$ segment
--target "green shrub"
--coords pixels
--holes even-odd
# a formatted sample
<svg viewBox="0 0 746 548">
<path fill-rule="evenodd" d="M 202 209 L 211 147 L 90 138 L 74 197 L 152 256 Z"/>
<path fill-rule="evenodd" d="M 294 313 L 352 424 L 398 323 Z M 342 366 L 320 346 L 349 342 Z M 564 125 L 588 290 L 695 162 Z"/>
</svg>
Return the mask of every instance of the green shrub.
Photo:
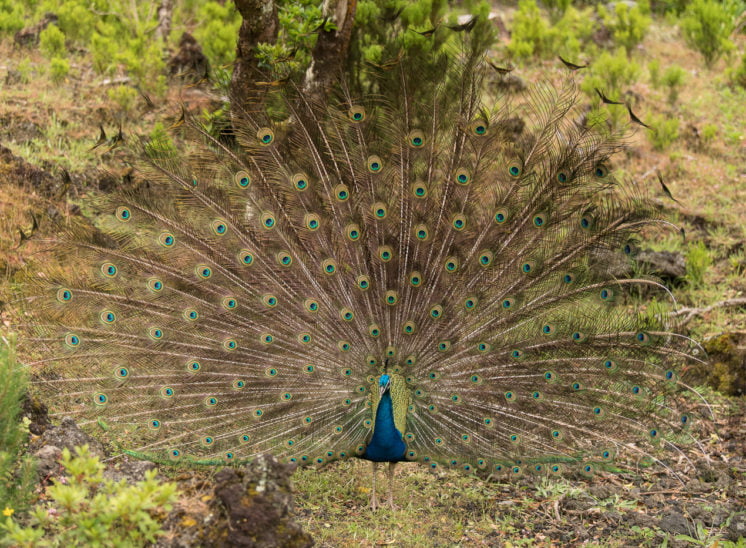
<svg viewBox="0 0 746 548">
<path fill-rule="evenodd" d="M 24 13 L 22 4 L 16 1 L 10 0 L 0 0 L 0 34 L 13 34 L 24 27 Z"/>
<path fill-rule="evenodd" d="M 717 124 L 708 123 L 703 126 L 701 133 L 701 137 L 704 144 L 707 145 L 711 144 L 717 136 L 719 130 Z"/>
<path fill-rule="evenodd" d="M 730 39 L 730 35 L 733 31 L 738 10 L 737 5 L 732 1 L 719 2 L 712 0 L 693 0 L 685 12 L 681 22 L 681 26 L 685 39 L 689 46 L 699 51 L 703 56 L 707 65 L 711 66 L 720 56 L 734 48 L 734 44 Z"/>
<path fill-rule="evenodd" d="M 117 31 L 112 27 L 100 22 L 97 26 L 97 32 L 91 37 L 90 48 L 94 70 L 100 74 L 107 74 L 113 71 L 115 67 L 114 60 L 119 49 L 115 40 L 110 36 Z"/>
<path fill-rule="evenodd" d="M 280 25 L 277 42 L 270 44 L 258 44 L 258 58 L 263 69 L 278 68 L 282 71 L 296 71 L 308 65 L 310 58 L 310 52 L 317 35 L 314 31 L 320 24 L 323 19 L 320 4 L 311 0 L 278 2 L 282 7 L 278 12 L 278 18 Z M 366 11 L 373 7 L 378 7 L 375 3 L 363 0 L 358 3 L 356 18 L 358 22 L 366 16 Z"/>
<path fill-rule="evenodd" d="M 660 116 L 654 116 L 650 122 L 652 130 L 648 132 L 649 138 L 654 148 L 659 151 L 663 151 L 679 138 L 679 122 L 677 118 L 667 118 Z"/>
<path fill-rule="evenodd" d="M 28 83 L 30 79 L 33 72 L 34 64 L 28 56 L 23 59 L 17 64 L 16 69 L 20 77 L 20 82 L 24 83 Z"/>
<path fill-rule="evenodd" d="M 733 69 L 729 73 L 732 82 L 746 89 L 746 54 L 741 58 L 741 59 L 739 64 Z"/>
<path fill-rule="evenodd" d="M 519 10 L 515 13 L 508 51 L 515 57 L 527 58 L 535 55 L 541 57 L 552 57 L 558 54 L 574 58 L 578 56 L 583 46 L 589 39 L 593 31 L 593 22 L 590 16 L 590 10 L 580 12 L 571 6 L 566 9 L 561 19 L 555 24 L 551 25 L 543 18 L 535 0 L 519 0 Z"/>
<path fill-rule="evenodd" d="M 677 65 L 672 65 L 666 69 L 666 70 L 663 74 L 661 82 L 668 90 L 668 102 L 671 104 L 675 103 L 678 97 L 679 92 L 685 81 L 686 73 L 684 69 Z"/>
<path fill-rule="evenodd" d="M 514 16 L 510 42 L 507 48 L 514 57 L 527 58 L 535 55 L 542 56 L 549 48 L 548 37 L 549 25 L 544 19 L 535 0 L 519 0 L 518 9 Z"/>
<path fill-rule="evenodd" d="M 658 88 L 661 82 L 660 63 L 657 59 L 654 59 L 649 62 L 647 66 L 649 74 L 650 81 L 654 88 Z"/>
<path fill-rule="evenodd" d="M 603 91 L 607 97 L 618 101 L 622 97 L 627 86 L 635 82 L 640 75 L 641 69 L 637 63 L 628 58 L 624 49 L 620 47 L 615 53 L 603 52 L 588 69 L 588 73 L 580 85 L 580 88 L 590 99 L 595 108 L 589 113 L 589 122 L 593 124 L 608 120 L 613 127 L 618 127 L 628 119 L 627 110 L 620 106 L 612 106 L 604 107 L 595 89 Z"/>
<path fill-rule="evenodd" d="M 233 2 L 229 0 L 223 5 L 215 1 L 206 2 L 198 11 L 198 19 L 201 23 L 195 30 L 195 37 L 202 47 L 204 53 L 210 61 L 211 66 L 225 65 L 232 62 L 235 57 L 238 32 L 241 22 L 241 18 L 234 6 Z"/>
<path fill-rule="evenodd" d="M 135 107 L 139 96 L 138 91 L 129 86 L 124 85 L 120 85 L 107 90 L 107 94 L 110 99 L 117 104 L 120 110 L 126 114 L 130 114 Z"/>
<path fill-rule="evenodd" d="M 65 41 L 65 34 L 55 25 L 50 24 L 43 30 L 41 32 L 39 36 L 40 40 L 40 51 L 48 58 L 61 57 L 66 54 Z"/>
<path fill-rule="evenodd" d="M 556 20 L 561 17 L 565 13 L 572 3 L 572 0 L 543 0 L 542 4 L 543 3 L 547 8 L 552 16 L 553 19 Z"/>
<path fill-rule="evenodd" d="M 704 285 L 705 276 L 712 264 L 712 259 L 706 246 L 703 242 L 699 241 L 690 245 L 686 255 L 686 278 L 689 284 L 694 288 L 698 288 Z"/>
<path fill-rule="evenodd" d="M 142 546 L 156 541 L 158 536 L 162 535 L 160 520 L 165 512 L 170 510 L 177 497 L 176 485 L 172 483 L 161 484 L 156 478 L 157 470 L 150 470 L 145 473 L 145 480 L 130 486 L 123 480 L 116 482 L 103 477 L 104 465 L 95 457 L 91 457 L 87 447 L 76 448 L 76 457 L 72 456 L 68 449 L 63 450 L 61 462 L 69 477 L 64 481 L 57 481 L 47 491 L 49 505 L 37 505 L 31 514 L 29 526 L 23 527 L 10 517 L 0 524 L 0 529 L 4 529 L 10 541 L 21 546 L 82 546 L 95 547 L 118 546 Z"/>
<path fill-rule="evenodd" d="M 18 418 L 21 412 L 21 401 L 26 391 L 26 371 L 15 359 L 15 335 L 6 337 L 0 337 L 0 406 L 0 510 L 4 510 L 6 514 L 25 509 L 31 501 L 36 477 L 35 465 L 32 457 L 24 454 L 23 450 L 28 438 L 28 424 L 20 423 Z"/>
<path fill-rule="evenodd" d="M 643 39 L 651 21 L 647 14 L 649 13 L 649 7 L 646 2 L 641 1 L 636 3 L 632 8 L 627 3 L 619 1 L 615 3 L 613 12 L 609 12 L 603 4 L 598 4 L 598 12 L 607 28 L 611 31 L 616 44 L 624 47 L 628 55 L 632 53 L 633 48 L 639 44 Z"/>
<path fill-rule="evenodd" d="M 70 65 L 68 60 L 63 58 L 57 57 L 53 57 L 50 62 L 50 74 L 51 78 L 54 83 L 60 83 L 64 81 L 70 70 Z"/>
<path fill-rule="evenodd" d="M 57 5 L 49 9 L 57 14 L 60 28 L 68 39 L 78 41 L 86 45 L 94 32 L 96 22 L 99 17 L 95 14 L 90 2 L 83 0 L 67 0 L 63 2 L 55 2 Z"/>
</svg>

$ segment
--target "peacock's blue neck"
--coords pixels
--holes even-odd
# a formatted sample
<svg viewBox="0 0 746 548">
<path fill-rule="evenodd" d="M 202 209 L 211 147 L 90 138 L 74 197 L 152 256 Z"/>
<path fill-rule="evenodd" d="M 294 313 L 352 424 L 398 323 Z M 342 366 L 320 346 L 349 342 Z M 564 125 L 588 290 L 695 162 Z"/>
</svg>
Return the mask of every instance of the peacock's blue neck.
<svg viewBox="0 0 746 548">
<path fill-rule="evenodd" d="M 403 460 L 406 449 L 406 445 L 402 440 L 402 435 L 397 429 L 394 422 L 393 405 L 392 399 L 388 389 L 382 396 L 378 405 L 375 420 L 373 434 L 364 454 L 363 453 L 362 458 L 376 462 L 395 462 Z"/>
</svg>

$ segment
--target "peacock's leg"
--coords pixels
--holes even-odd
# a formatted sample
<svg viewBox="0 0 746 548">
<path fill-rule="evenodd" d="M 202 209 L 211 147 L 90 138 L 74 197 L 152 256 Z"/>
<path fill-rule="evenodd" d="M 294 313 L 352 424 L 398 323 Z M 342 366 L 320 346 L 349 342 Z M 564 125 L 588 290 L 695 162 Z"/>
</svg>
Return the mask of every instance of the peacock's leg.
<svg viewBox="0 0 746 548">
<path fill-rule="evenodd" d="M 393 510 L 398 510 L 397 506 L 394 504 L 393 495 L 393 486 L 394 472 L 397 462 L 390 462 L 387 474 L 388 478 L 388 501 L 389 507 Z"/>
<path fill-rule="evenodd" d="M 378 466 L 378 462 L 372 462 L 372 491 L 370 503 L 370 507 L 373 511 L 377 510 L 378 504 L 376 493 L 376 475 Z"/>
</svg>

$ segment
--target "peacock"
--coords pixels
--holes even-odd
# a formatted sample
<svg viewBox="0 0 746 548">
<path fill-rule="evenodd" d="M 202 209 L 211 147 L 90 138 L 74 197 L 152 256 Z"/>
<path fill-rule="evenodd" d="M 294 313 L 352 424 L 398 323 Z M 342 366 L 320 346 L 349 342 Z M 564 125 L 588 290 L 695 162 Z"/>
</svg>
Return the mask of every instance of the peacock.
<svg viewBox="0 0 746 548">
<path fill-rule="evenodd" d="M 637 249 L 641 228 L 668 225 L 637 186 L 617 182 L 612 157 L 627 146 L 628 134 L 585 117 L 571 72 L 559 84 L 543 83 L 501 92 L 488 59 L 462 54 L 440 61 L 438 75 L 419 73 L 416 55 L 379 70 L 364 93 L 342 80 L 321 102 L 309 99 L 292 80 L 272 88 L 263 104 L 232 111 L 231 134 L 216 135 L 187 114 L 181 127 L 188 144 L 178 146 L 166 135 L 129 143 L 141 154 L 140 185 L 97 199 L 96 229 L 69 226 L 55 246 L 76 269 L 49 268 L 31 285 L 26 297 L 37 386 L 58 412 L 103 429 L 129 454 L 161 462 L 239 464 L 265 452 L 302 466 L 358 457 L 373 462 L 372 508 L 378 507 L 374 476 L 379 463 L 389 463 L 388 505 L 394 506 L 390 483 L 396 463 L 416 461 L 434 470 L 444 467 L 506 479 L 527 474 L 591 474 L 614 466 L 622 454 L 668 467 L 665 455 L 694 440 L 691 425 L 707 406 L 682 376 L 690 365 L 705 360 L 697 343 L 675 332 L 665 315 L 630 309 L 626 297 L 633 288 L 667 289 L 652 277 L 616 278 L 612 265 Z"/>
</svg>

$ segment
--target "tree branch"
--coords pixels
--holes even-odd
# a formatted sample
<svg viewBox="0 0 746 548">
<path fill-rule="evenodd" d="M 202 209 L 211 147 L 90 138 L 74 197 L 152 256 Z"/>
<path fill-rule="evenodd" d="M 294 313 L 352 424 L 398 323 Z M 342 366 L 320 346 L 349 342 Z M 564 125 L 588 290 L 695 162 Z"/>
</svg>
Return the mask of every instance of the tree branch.
<svg viewBox="0 0 746 548">
<path fill-rule="evenodd" d="M 731 307 L 746 306 L 746 297 L 741 297 L 720 301 L 708 306 L 700 308 L 690 307 L 680 309 L 669 314 L 673 317 L 685 316 L 680 325 L 685 325 L 696 316 L 705 314 L 717 308 Z"/>
</svg>

